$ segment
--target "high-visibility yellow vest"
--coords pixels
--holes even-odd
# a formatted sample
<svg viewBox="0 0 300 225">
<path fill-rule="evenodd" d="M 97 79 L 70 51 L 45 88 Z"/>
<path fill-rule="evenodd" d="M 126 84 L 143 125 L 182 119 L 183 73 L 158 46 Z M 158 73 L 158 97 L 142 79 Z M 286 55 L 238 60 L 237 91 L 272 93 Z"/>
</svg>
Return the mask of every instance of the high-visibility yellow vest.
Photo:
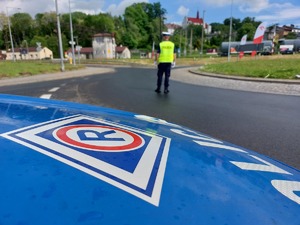
<svg viewBox="0 0 300 225">
<path fill-rule="evenodd" d="M 160 55 L 159 53 L 158 63 L 172 63 L 174 59 L 174 43 L 170 41 L 164 41 L 160 43 Z"/>
</svg>

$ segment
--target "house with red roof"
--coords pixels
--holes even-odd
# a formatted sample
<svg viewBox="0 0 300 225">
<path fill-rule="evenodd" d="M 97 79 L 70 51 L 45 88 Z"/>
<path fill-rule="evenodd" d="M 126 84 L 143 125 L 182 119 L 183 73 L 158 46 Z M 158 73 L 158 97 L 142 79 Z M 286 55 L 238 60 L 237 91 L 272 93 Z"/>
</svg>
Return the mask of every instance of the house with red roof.
<svg viewBox="0 0 300 225">
<path fill-rule="evenodd" d="M 34 60 L 49 59 L 53 59 L 53 52 L 49 49 L 46 47 L 42 47 L 38 46 L 40 47 L 36 47 L 20 48 L 8 49 L 6 52 L 6 60 Z"/>
<path fill-rule="evenodd" d="M 75 59 L 85 59 L 83 60 L 87 59 L 91 59 L 95 58 L 93 56 L 93 48 L 91 47 L 84 47 L 80 48 L 79 46 L 79 49 L 76 45 L 76 48 L 74 48 Z M 66 53 L 66 57 L 68 58 L 72 58 L 72 50 L 73 49 L 69 48 Z"/>
<path fill-rule="evenodd" d="M 164 25 L 167 27 L 169 33 L 172 35 L 174 34 L 175 30 L 181 28 L 181 26 L 177 24 L 172 23 L 168 23 Z"/>
<path fill-rule="evenodd" d="M 130 50 L 126 47 L 121 45 L 122 46 L 116 46 L 115 53 L 116 51 L 116 58 L 126 59 L 127 58 L 131 58 L 131 54 Z"/>
</svg>

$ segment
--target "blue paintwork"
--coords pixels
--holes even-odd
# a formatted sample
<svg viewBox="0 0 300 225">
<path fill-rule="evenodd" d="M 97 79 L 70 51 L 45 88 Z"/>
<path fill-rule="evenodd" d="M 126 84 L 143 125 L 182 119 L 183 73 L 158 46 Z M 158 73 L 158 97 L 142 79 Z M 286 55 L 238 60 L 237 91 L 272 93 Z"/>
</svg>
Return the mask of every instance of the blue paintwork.
<svg viewBox="0 0 300 225">
<path fill-rule="evenodd" d="M 0 225 L 61 225 L 75 225 L 79 224 L 86 225 L 112 224 L 149 225 L 189 224 L 218 225 L 261 225 L 271 224 L 284 225 L 300 225 L 300 205 L 297 201 L 300 195 L 300 190 L 295 190 L 293 199 L 288 198 L 272 185 L 272 180 L 287 181 L 299 186 L 300 180 L 300 171 L 249 150 L 223 142 L 218 142 L 202 134 L 185 128 L 154 119 L 145 120 L 134 114 L 106 108 L 57 101 L 5 95 L 0 95 L 0 197 Z M 165 149 L 159 148 L 161 153 L 166 150 L 167 143 L 170 139 L 170 146 L 167 157 L 160 198 L 157 205 L 82 171 L 15 141 L 20 139 L 16 132 L 12 134 L 6 132 L 9 132 L 54 121 L 75 117 L 81 115 L 99 119 L 129 127 L 135 127 L 140 134 L 146 141 L 156 135 L 162 138 Z M 242 169 L 232 162 L 254 163 L 265 166 L 266 170 L 275 167 L 274 171 L 264 171 Z M 105 157 L 106 162 L 129 168 L 131 163 L 114 156 L 109 159 Z M 142 148 L 135 151 L 121 153 L 123 159 L 132 157 L 138 163 L 137 157 L 145 152 Z M 28 143 L 46 151 L 51 151 L 52 146 L 39 146 Z M 52 135 L 46 132 L 41 132 L 41 136 Z M 159 152 L 156 160 L 164 158 Z M 154 169 L 150 179 L 158 172 Z M 215 147 L 205 146 L 212 142 Z M 155 166 L 159 165 L 161 160 L 157 160 Z"/>
</svg>

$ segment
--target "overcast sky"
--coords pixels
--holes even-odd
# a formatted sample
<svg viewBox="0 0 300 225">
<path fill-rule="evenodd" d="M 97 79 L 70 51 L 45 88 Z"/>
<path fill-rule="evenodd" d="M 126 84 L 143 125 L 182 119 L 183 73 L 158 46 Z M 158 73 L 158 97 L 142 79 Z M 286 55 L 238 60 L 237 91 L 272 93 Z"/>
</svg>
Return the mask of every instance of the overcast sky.
<svg viewBox="0 0 300 225">
<path fill-rule="evenodd" d="M 163 0 L 159 2 L 167 11 L 167 22 L 182 23 L 184 16 L 195 17 L 198 10 L 202 18 L 204 14 L 205 21 L 208 23 L 217 22 L 223 23 L 224 19 L 228 18 L 232 15 L 236 18 L 244 19 L 246 17 L 253 17 L 258 21 L 266 22 L 269 24 L 278 23 L 282 25 L 286 24 L 287 25 L 293 24 L 300 27 L 300 0 L 183 0 Z M 158 2 L 160 1 L 154 0 L 73 0 L 57 0 L 60 14 L 69 12 L 69 1 L 71 6 L 71 11 L 81 11 L 90 14 L 97 14 L 101 12 L 108 12 L 114 15 L 122 15 L 126 7 L 138 2 L 146 2 L 150 3 Z M 55 0 L 0 0 L 0 11 L 11 14 L 15 13 L 16 11 L 15 7 L 21 8 L 20 12 L 25 12 L 30 14 L 34 17 L 36 13 L 55 11 Z"/>
</svg>

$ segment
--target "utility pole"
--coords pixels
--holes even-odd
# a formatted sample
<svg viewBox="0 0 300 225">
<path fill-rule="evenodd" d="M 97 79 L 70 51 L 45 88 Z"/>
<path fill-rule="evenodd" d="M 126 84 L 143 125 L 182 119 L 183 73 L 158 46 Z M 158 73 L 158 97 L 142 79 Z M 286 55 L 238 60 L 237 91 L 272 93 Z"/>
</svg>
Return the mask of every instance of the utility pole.
<svg viewBox="0 0 300 225">
<path fill-rule="evenodd" d="M 202 41 L 201 46 L 201 50 L 200 54 L 203 55 L 203 49 L 204 41 L 204 37 L 205 23 L 204 19 L 205 15 L 205 12 L 207 11 L 203 10 L 203 16 L 202 23 L 203 21 L 202 26 L 202 32 L 201 43 Z"/>
<path fill-rule="evenodd" d="M 69 9 L 70 25 L 71 40 L 72 52 L 72 62 L 75 67 L 76 63 L 76 61 L 75 57 L 76 59 L 75 55 L 74 44 L 73 29 L 72 20 L 72 16 L 71 7 L 70 0 L 69 1 Z"/>
<path fill-rule="evenodd" d="M 61 33 L 60 22 L 60 18 L 59 18 L 60 16 L 58 12 L 58 7 L 57 0 L 55 0 L 56 9 L 57 19 L 57 23 L 58 35 L 59 43 L 60 57 L 61 67 L 61 71 L 64 72 L 65 70 L 65 68 L 63 60 L 63 55 L 62 40 Z"/>
<path fill-rule="evenodd" d="M 26 60 L 29 53 L 28 43 L 27 40 L 24 40 L 26 44 L 27 53 L 26 56 Z"/>
<path fill-rule="evenodd" d="M 184 50 L 184 55 L 186 58 L 187 52 L 187 48 L 186 50 L 187 44 L 187 26 L 185 29 L 185 37 Z"/>
<path fill-rule="evenodd" d="M 8 22 L 9 31 L 10 39 L 11 44 L 12 52 L 13 61 L 15 62 L 15 56 L 14 45 L 12 36 L 11 27 L 9 16 L 8 12 L 8 8 L 17 9 L 19 10 L 21 8 L 10 7 L 6 7 L 6 10 Z"/>
<path fill-rule="evenodd" d="M 193 39 L 193 31 L 191 28 L 190 39 L 190 45 L 189 43 L 190 49 L 190 55 L 192 53 L 192 49 L 193 45 L 192 47 Z"/>
<path fill-rule="evenodd" d="M 79 45 L 78 36 L 74 36 L 75 40 L 76 38 L 76 44 L 77 42 L 76 48 L 78 55 L 78 62 L 80 65 L 80 54 L 81 46 Z"/>
<path fill-rule="evenodd" d="M 231 44 L 232 30 L 232 12 L 233 0 L 231 0 L 231 9 L 230 24 L 230 29 L 229 36 L 228 51 L 228 62 L 230 62 L 231 52 Z"/>
<path fill-rule="evenodd" d="M 180 39 L 179 50 L 178 54 L 179 52 L 178 56 L 179 54 L 179 57 L 181 57 L 181 53 L 182 41 L 182 30 L 180 30 Z"/>
</svg>

